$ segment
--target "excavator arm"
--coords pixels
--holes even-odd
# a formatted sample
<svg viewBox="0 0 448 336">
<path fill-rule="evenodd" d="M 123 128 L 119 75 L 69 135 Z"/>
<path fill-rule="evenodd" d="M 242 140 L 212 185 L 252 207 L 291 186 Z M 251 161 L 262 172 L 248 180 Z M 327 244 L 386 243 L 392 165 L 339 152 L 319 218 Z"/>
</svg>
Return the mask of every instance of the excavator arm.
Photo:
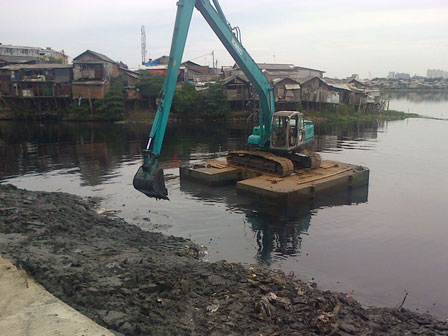
<svg viewBox="0 0 448 336">
<path fill-rule="evenodd" d="M 165 187 L 162 169 L 158 168 L 158 162 L 162 147 L 179 71 L 194 7 L 198 9 L 225 47 L 253 85 L 259 97 L 262 113 L 259 117 L 259 125 L 255 127 L 253 133 L 249 138 L 248 142 L 265 150 L 269 147 L 270 127 L 270 122 L 274 109 L 274 99 L 273 88 L 264 74 L 243 46 L 227 21 L 217 0 L 213 0 L 213 5 L 207 0 L 179 0 L 174 29 L 167 72 L 161 95 L 161 101 L 158 107 L 147 145 L 143 152 L 144 162 L 135 175 L 133 182 L 135 188 L 150 197 L 167 199 L 167 191 Z"/>
</svg>

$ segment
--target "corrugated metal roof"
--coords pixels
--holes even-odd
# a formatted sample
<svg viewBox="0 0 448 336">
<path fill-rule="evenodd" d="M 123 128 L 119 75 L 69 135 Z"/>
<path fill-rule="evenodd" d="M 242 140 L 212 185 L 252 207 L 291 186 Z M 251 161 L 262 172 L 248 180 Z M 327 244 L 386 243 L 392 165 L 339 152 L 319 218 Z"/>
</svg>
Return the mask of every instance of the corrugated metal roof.
<svg viewBox="0 0 448 336">
<path fill-rule="evenodd" d="M 39 58 L 38 57 L 24 56 L 14 56 L 4 55 L 0 55 L 0 60 L 2 60 L 8 62 L 14 62 L 21 63 L 30 61 L 39 60 Z"/>
<path fill-rule="evenodd" d="M 137 79 L 139 78 L 139 74 L 138 73 L 128 69 L 120 68 L 119 67 L 119 71 L 123 71 L 122 72 Z"/>
<path fill-rule="evenodd" d="M 223 84 L 226 84 L 237 78 L 243 82 L 247 83 L 248 85 L 249 81 L 247 79 L 240 77 L 242 76 L 233 75 L 228 77 L 224 80 Z"/>
<path fill-rule="evenodd" d="M 14 49 L 25 49 L 40 50 L 44 48 L 37 47 L 21 46 L 10 45 L 0 44 L 0 47 L 4 47 Z"/>
<path fill-rule="evenodd" d="M 81 57 L 83 55 L 87 53 L 90 53 L 100 59 L 104 61 L 114 63 L 118 63 L 116 62 L 105 55 L 102 54 L 91 50 L 86 50 L 86 51 L 74 58 L 73 61 L 75 61 Z"/>
<path fill-rule="evenodd" d="M 257 63 L 257 64 L 261 69 L 270 70 L 294 70 L 294 65 L 292 64 L 279 64 L 273 63 L 275 64 L 267 63 Z"/>
<path fill-rule="evenodd" d="M 43 63 L 39 64 L 15 64 L 2 67 L 1 70 L 18 70 L 25 69 L 23 70 L 42 69 L 47 69 L 45 70 L 54 69 L 58 69 L 71 68 L 74 66 L 71 64 L 56 64 Z"/>
<path fill-rule="evenodd" d="M 325 71 L 320 70 L 316 69 L 308 68 L 307 67 L 295 66 L 296 69 L 301 69 L 315 71 L 322 73 L 325 73 Z"/>
<path fill-rule="evenodd" d="M 288 77 L 284 77 L 282 78 L 276 78 L 272 80 L 272 83 L 274 86 L 281 82 L 286 80 L 289 81 L 294 82 L 286 85 L 296 85 L 300 84 L 299 82 L 294 79 Z"/>
<path fill-rule="evenodd" d="M 328 78 L 319 78 L 320 80 L 329 86 L 335 88 L 350 91 L 352 91 L 348 85 L 342 81 L 340 80 Z"/>
</svg>

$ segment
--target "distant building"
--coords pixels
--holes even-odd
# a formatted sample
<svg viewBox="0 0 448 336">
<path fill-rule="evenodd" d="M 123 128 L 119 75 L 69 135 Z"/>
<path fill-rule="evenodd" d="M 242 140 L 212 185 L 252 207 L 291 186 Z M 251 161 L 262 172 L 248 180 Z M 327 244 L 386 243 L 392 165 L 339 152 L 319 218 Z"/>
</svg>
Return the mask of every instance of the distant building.
<svg viewBox="0 0 448 336">
<path fill-rule="evenodd" d="M 39 58 L 40 54 L 41 48 L 37 47 L 17 46 L 11 45 L 6 45 L 0 44 L 0 56 L 7 56 L 24 57 L 22 56 Z"/>
<path fill-rule="evenodd" d="M 19 63 L 24 63 L 21 61 L 25 58 L 26 59 L 31 59 L 40 60 L 44 62 L 58 63 L 63 64 L 68 64 L 68 56 L 64 54 L 64 51 L 58 51 L 54 50 L 49 47 L 45 48 L 35 47 L 22 46 L 6 45 L 0 44 L 0 56 L 10 56 L 10 64 Z M 14 62 L 14 58 L 16 58 L 18 62 Z"/>
<path fill-rule="evenodd" d="M 356 79 L 354 80 L 359 80 L 359 74 L 352 74 L 351 76 L 347 78 L 347 80 Z"/>
<path fill-rule="evenodd" d="M 428 69 L 427 72 L 427 78 L 439 78 L 448 79 L 448 71 L 432 69 Z"/>
<path fill-rule="evenodd" d="M 404 73 L 389 72 L 389 75 L 386 77 L 389 79 L 398 79 L 409 80 L 411 78 L 410 74 Z"/>
<path fill-rule="evenodd" d="M 408 80 L 411 78 L 410 74 L 404 73 L 395 73 L 395 79 L 399 79 Z"/>
<path fill-rule="evenodd" d="M 40 50 L 39 54 L 40 58 L 47 62 L 58 62 L 62 64 L 68 64 L 68 56 L 66 55 L 65 54 L 63 50 L 62 51 L 58 51 L 54 50 L 49 47 Z"/>
</svg>

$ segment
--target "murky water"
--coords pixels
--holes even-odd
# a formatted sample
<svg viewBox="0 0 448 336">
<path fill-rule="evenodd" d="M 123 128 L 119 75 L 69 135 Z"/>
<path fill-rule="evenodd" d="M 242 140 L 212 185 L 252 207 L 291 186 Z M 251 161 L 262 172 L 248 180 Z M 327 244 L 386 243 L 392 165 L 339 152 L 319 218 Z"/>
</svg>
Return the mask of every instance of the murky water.
<svg viewBox="0 0 448 336">
<path fill-rule="evenodd" d="M 0 122 L 0 178 L 19 187 L 33 190 L 62 191 L 85 196 L 101 196 L 104 200 L 104 207 L 120 211 L 119 215 L 143 228 L 186 237 L 208 247 L 207 259 L 264 264 L 318 283 L 321 288 L 351 292 L 365 304 L 397 306 L 408 291 L 405 307 L 431 313 L 442 319 L 448 318 L 448 209 L 447 205 L 448 185 L 446 144 L 448 140 L 448 122 L 424 119 L 411 119 L 386 123 L 378 122 L 316 125 L 316 145 L 324 158 L 367 166 L 371 170 L 369 187 L 302 204 L 293 209 L 285 209 L 266 205 L 238 195 L 234 187 L 211 188 L 192 183 L 180 182 L 177 177 L 166 182 L 171 201 L 154 201 L 135 191 L 132 186 L 132 178 L 141 162 L 141 151 L 146 141 L 149 126 L 79 123 L 49 124 Z M 169 128 L 161 160 L 167 174 L 178 175 L 178 166 L 184 163 L 224 155 L 225 151 L 239 147 L 245 139 L 245 125 L 225 124 L 199 124 Z M 434 112 L 430 101 L 426 113 L 421 112 L 425 103 L 399 99 L 391 100 L 391 107 L 408 104 L 410 111 L 435 116 L 448 112 L 448 99 L 440 102 L 440 109 Z"/>
</svg>

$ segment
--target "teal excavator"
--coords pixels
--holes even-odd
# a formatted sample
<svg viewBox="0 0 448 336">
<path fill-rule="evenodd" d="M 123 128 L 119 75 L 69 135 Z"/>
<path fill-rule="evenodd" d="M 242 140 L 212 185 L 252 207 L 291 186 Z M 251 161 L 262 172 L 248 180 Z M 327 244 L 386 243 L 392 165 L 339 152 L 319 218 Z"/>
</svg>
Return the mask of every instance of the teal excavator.
<svg viewBox="0 0 448 336">
<path fill-rule="evenodd" d="M 217 0 L 178 0 L 177 5 L 177 12 L 167 72 L 161 94 L 160 103 L 158 107 L 147 145 L 143 152 L 143 164 L 138 170 L 133 181 L 134 187 L 148 196 L 158 199 L 168 199 L 168 193 L 165 185 L 163 171 L 158 164 L 173 98 L 181 62 L 194 7 L 201 13 L 212 29 L 252 84 L 258 94 L 261 113 L 258 114 L 258 125 L 253 128 L 253 132 L 248 138 L 248 145 L 254 148 L 253 150 L 241 150 L 228 152 L 227 160 L 230 165 L 259 171 L 266 174 L 277 176 L 287 176 L 293 173 L 298 168 L 314 168 L 320 166 L 320 158 L 317 153 L 309 152 L 304 149 L 306 144 L 314 139 L 314 127 L 312 122 L 304 120 L 303 114 L 297 111 L 275 111 L 275 104 L 273 87 L 263 72 L 248 53 L 241 43 L 241 35 L 238 27 L 232 27 L 227 20 Z"/>
</svg>

